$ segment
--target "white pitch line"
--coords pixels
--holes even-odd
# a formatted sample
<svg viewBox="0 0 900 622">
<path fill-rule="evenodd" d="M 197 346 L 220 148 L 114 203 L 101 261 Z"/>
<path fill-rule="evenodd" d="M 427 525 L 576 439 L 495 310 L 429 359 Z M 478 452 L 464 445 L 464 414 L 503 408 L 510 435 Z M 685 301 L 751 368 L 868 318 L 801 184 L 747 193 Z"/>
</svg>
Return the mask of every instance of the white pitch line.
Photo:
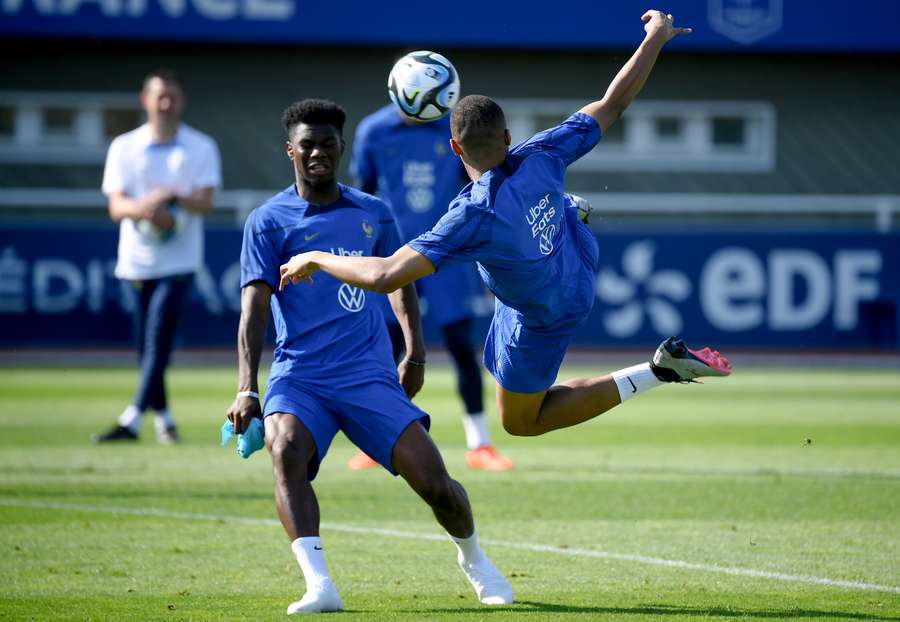
<svg viewBox="0 0 900 622">
<path fill-rule="evenodd" d="M 513 542 L 488 538 L 479 538 L 483 544 L 526 551 L 580 557 L 607 559 L 689 570 L 696 570 L 715 573 L 867 591 L 900 594 L 900 587 L 863 582 L 804 575 L 799 575 L 712 564 L 698 563 L 645 556 L 580 548 L 565 548 L 529 543 Z M 127 515 L 242 524 L 261 526 L 280 526 L 280 522 L 273 519 L 184 512 L 153 508 L 133 508 L 64 503 L 10 498 L 0 498 L 0 506 L 49 509 Z M 441 535 L 325 522 L 321 526 L 324 530 L 410 539 L 436 541 L 446 541 L 448 537 Z"/>
</svg>

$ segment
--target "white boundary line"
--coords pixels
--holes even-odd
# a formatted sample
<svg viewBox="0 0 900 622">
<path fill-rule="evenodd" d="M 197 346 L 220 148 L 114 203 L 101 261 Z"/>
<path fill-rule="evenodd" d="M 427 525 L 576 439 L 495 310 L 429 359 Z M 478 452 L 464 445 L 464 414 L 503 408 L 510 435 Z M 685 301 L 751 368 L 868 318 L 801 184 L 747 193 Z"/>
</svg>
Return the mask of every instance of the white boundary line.
<svg viewBox="0 0 900 622">
<path fill-rule="evenodd" d="M 579 548 L 562 548 L 544 545 L 483 538 L 481 542 L 487 545 L 542 553 L 623 561 L 688 570 L 696 570 L 715 573 L 866 591 L 900 594 L 900 587 L 863 582 L 804 575 L 792 574 L 659 558 L 635 554 L 627 554 Z M 272 519 L 174 511 L 155 508 L 132 508 L 51 502 L 0 497 L 0 506 L 24 508 L 33 508 L 169 518 L 186 520 L 222 522 L 260 526 L 280 526 L 279 521 Z M 446 536 L 441 535 L 325 522 L 321 526 L 324 530 L 410 539 L 436 541 L 447 541 Z"/>
</svg>

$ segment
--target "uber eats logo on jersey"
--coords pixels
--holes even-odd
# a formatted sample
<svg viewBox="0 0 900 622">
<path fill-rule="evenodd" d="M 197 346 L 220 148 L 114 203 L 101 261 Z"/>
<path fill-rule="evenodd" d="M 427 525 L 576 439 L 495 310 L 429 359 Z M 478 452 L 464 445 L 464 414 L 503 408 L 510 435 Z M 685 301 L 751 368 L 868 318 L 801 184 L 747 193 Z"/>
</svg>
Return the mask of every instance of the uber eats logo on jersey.
<svg viewBox="0 0 900 622">
<path fill-rule="evenodd" d="M 365 254 L 363 250 L 348 250 L 341 246 L 339 246 L 336 250 L 333 246 L 330 250 L 331 254 L 339 256 L 357 257 L 361 257 Z"/>
<path fill-rule="evenodd" d="M 529 208 L 526 218 L 528 224 L 531 228 L 532 237 L 537 238 L 540 234 L 539 247 L 542 254 L 550 254 L 553 249 L 553 240 L 557 227 L 550 222 L 556 213 L 555 208 L 550 203 L 550 196 L 548 192 L 536 205 Z"/>
</svg>

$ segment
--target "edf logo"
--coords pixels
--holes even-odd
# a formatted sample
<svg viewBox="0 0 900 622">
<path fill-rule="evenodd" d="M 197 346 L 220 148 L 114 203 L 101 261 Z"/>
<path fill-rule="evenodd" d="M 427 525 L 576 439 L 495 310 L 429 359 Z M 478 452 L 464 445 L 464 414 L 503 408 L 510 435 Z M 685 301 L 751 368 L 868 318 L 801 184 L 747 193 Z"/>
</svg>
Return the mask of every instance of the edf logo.
<svg viewBox="0 0 900 622">
<path fill-rule="evenodd" d="M 701 328 L 722 333 L 781 334 L 831 329 L 848 334 L 861 329 L 860 310 L 863 303 L 879 300 L 883 296 L 882 283 L 890 283 L 890 275 L 883 275 L 885 265 L 884 250 L 872 248 L 826 248 L 769 247 L 724 246 L 682 257 L 677 254 L 690 244 L 676 244 L 673 251 L 667 239 L 633 241 L 626 246 L 615 264 L 603 266 L 597 278 L 597 292 L 604 331 L 612 337 L 627 338 L 651 331 L 663 336 Z"/>
<path fill-rule="evenodd" d="M 859 323 L 859 303 L 877 299 L 880 292 L 879 278 L 882 267 L 882 256 L 878 250 L 836 250 L 831 264 L 816 251 L 797 248 L 772 249 L 765 262 L 749 249 L 731 246 L 713 253 L 706 262 L 700 276 L 700 301 L 705 315 L 712 325 L 724 331 L 745 331 L 764 325 L 772 331 L 795 331 L 811 329 L 825 320 L 832 311 L 832 326 L 839 331 L 854 330 Z"/>
</svg>

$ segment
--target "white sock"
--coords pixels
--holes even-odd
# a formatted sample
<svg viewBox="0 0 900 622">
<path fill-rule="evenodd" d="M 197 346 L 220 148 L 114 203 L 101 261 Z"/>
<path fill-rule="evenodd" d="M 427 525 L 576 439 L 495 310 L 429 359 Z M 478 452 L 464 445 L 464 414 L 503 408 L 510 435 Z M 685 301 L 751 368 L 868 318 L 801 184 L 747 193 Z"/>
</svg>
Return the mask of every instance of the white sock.
<svg viewBox="0 0 900 622">
<path fill-rule="evenodd" d="M 483 412 L 467 414 L 463 416 L 463 423 L 466 439 L 467 449 L 472 450 L 491 444 L 487 418 Z"/>
<path fill-rule="evenodd" d="M 478 542 L 477 536 L 477 532 L 473 531 L 472 535 L 467 538 L 458 538 L 447 534 L 457 547 L 460 559 L 462 563 L 472 564 L 478 562 L 484 557 L 484 553 Z"/>
<path fill-rule="evenodd" d="M 141 426 L 143 412 L 134 405 L 133 404 L 128 406 L 118 418 L 118 425 L 127 428 L 132 432 L 136 434 L 139 433 Z"/>
<path fill-rule="evenodd" d="M 310 536 L 296 539 L 290 544 L 300 566 L 305 579 L 308 591 L 330 580 L 324 557 L 324 553 L 320 537 Z"/>
<path fill-rule="evenodd" d="M 175 421 L 169 409 L 165 408 L 166 409 L 159 410 L 156 415 L 156 423 L 157 427 L 175 427 Z"/>
<path fill-rule="evenodd" d="M 666 384 L 657 378 L 650 368 L 649 362 L 637 365 L 613 372 L 611 375 L 616 383 L 620 396 L 621 402 L 625 402 L 626 400 L 650 389 Z"/>
</svg>

